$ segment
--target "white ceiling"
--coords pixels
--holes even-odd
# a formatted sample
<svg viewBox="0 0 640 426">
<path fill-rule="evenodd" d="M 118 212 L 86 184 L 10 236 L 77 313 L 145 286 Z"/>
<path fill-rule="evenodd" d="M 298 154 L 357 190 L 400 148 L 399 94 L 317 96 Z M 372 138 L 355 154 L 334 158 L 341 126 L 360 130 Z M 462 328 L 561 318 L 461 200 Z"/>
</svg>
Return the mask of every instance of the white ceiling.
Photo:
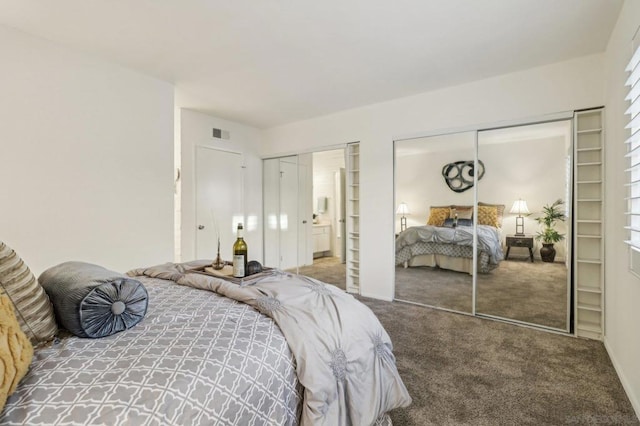
<svg viewBox="0 0 640 426">
<path fill-rule="evenodd" d="M 209 0 L 3 0 L 0 4 L 0 23 L 94 54 L 175 84 L 182 105 L 229 119 L 260 127 L 269 127 L 510 72 L 604 51 L 623 0 Z"/>
</svg>

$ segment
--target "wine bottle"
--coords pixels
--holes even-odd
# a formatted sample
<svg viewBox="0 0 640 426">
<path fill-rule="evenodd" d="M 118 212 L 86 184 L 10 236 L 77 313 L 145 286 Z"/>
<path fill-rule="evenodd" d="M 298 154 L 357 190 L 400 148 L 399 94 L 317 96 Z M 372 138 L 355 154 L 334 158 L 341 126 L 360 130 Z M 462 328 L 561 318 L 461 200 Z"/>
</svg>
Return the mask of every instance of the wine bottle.
<svg viewBox="0 0 640 426">
<path fill-rule="evenodd" d="M 245 277 L 247 269 L 247 251 L 247 245 L 243 238 L 243 224 L 238 222 L 237 229 L 237 239 L 233 246 L 233 276 L 237 278 Z"/>
</svg>

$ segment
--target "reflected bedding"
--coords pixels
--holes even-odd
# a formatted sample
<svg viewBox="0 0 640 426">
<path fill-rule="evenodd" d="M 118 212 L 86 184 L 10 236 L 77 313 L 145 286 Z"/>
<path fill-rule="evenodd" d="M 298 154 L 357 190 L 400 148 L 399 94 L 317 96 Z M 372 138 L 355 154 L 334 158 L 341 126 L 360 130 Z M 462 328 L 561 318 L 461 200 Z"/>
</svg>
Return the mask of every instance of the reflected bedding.
<svg viewBox="0 0 640 426">
<path fill-rule="evenodd" d="M 460 258 L 471 259 L 473 255 L 473 227 L 461 226 L 453 228 L 427 225 L 423 226 L 411 227 L 400 233 L 396 239 L 395 265 L 409 264 L 414 257 L 426 255 L 446 256 L 450 258 Z M 499 229 L 489 225 L 478 225 L 478 271 L 485 274 L 496 268 L 503 258 Z M 471 272 L 465 270 L 461 272 Z"/>
</svg>

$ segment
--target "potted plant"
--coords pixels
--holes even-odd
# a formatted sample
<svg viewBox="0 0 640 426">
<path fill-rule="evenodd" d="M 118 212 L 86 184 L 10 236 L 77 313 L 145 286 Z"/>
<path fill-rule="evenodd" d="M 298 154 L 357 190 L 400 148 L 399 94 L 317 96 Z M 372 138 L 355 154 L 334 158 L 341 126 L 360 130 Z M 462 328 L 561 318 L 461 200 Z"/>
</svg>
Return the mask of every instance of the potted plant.
<svg viewBox="0 0 640 426">
<path fill-rule="evenodd" d="M 541 216 L 535 220 L 544 227 L 536 235 L 536 240 L 541 241 L 543 246 L 540 250 L 541 259 L 545 262 L 553 262 L 555 259 L 556 251 L 554 247 L 554 243 L 564 240 L 564 235 L 559 233 L 554 227 L 557 221 L 565 221 L 566 218 L 563 207 L 564 203 L 560 198 L 552 204 L 543 206 L 543 211 Z"/>
</svg>

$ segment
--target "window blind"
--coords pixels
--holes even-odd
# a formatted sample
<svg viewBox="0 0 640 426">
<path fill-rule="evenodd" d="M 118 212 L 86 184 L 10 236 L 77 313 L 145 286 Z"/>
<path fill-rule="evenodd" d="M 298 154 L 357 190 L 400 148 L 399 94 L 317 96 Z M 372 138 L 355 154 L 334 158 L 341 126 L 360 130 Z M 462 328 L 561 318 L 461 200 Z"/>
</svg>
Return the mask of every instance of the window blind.
<svg viewBox="0 0 640 426">
<path fill-rule="evenodd" d="M 625 100 L 629 101 L 630 105 L 625 114 L 629 116 L 628 123 L 625 128 L 630 130 L 630 136 L 625 142 L 627 149 L 626 157 L 628 166 L 626 170 L 628 177 L 627 181 L 628 191 L 627 204 L 628 226 L 624 227 L 628 230 L 628 240 L 625 242 L 640 251 L 640 82 L 640 46 L 638 46 L 632 56 L 632 58 L 625 70 L 630 74 L 625 84 L 628 88 L 628 92 Z"/>
</svg>

